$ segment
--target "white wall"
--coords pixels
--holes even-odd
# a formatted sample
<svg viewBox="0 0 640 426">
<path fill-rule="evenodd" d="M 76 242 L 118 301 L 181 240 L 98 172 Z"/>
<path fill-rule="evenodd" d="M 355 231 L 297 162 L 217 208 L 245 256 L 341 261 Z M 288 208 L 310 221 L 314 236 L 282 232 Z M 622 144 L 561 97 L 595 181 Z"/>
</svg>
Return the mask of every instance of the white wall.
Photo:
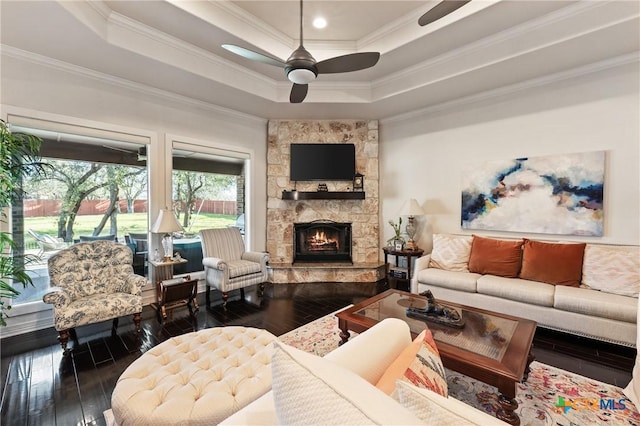
<svg viewBox="0 0 640 426">
<path fill-rule="evenodd" d="M 397 220 L 399 208 L 406 199 L 415 197 L 428 214 L 420 219 L 419 246 L 431 250 L 431 233 L 472 233 L 462 230 L 460 225 L 462 168 L 474 162 L 502 159 L 604 150 L 606 154 L 604 218 L 604 234 L 603 238 L 547 235 L 528 235 L 532 238 L 555 240 L 575 240 L 622 244 L 640 244 L 640 136 L 639 68 L 637 62 L 489 99 L 420 113 L 381 121 L 380 130 L 381 224 L 384 241 L 393 233 L 388 220 Z M 505 232 L 479 232 L 486 235 L 516 236 Z"/>
</svg>

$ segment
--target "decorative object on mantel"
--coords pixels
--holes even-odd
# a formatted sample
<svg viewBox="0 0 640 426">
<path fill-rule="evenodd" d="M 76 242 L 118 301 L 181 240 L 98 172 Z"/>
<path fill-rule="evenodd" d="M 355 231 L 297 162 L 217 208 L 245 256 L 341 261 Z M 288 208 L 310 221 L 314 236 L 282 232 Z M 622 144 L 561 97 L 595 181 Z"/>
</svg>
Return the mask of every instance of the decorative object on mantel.
<svg viewBox="0 0 640 426">
<path fill-rule="evenodd" d="M 590 152 L 494 161 L 469 164 L 463 174 L 461 224 L 463 229 L 477 229 L 569 235 L 603 236 L 603 197 L 605 162 L 605 151 Z"/>
<path fill-rule="evenodd" d="M 363 191 L 364 183 L 364 175 L 360 174 L 361 173 L 357 173 L 354 175 L 353 182 L 353 191 Z"/>
<path fill-rule="evenodd" d="M 404 246 L 405 250 L 418 250 L 419 248 L 417 244 L 414 239 L 417 229 L 415 218 L 417 216 L 421 216 L 425 214 L 424 210 L 420 206 L 416 200 L 412 198 L 407 201 L 403 206 L 400 211 L 402 216 L 408 216 L 407 224 L 405 228 L 405 231 L 409 239 Z"/>
<path fill-rule="evenodd" d="M 338 200 L 365 200 L 365 192 L 343 191 L 290 191 L 282 190 L 282 200 L 329 200 L 333 199 Z"/>
<path fill-rule="evenodd" d="M 393 247 L 397 250 L 402 250 L 405 242 L 401 235 L 402 216 L 401 218 L 400 216 L 397 225 L 392 219 L 388 222 L 394 230 L 394 236 L 387 240 L 387 244 L 391 247 Z"/>
<path fill-rule="evenodd" d="M 325 183 L 319 183 L 318 186 L 317 191 L 320 192 L 327 192 L 328 190 L 327 184 Z"/>
<path fill-rule="evenodd" d="M 152 227 L 151 232 L 156 233 L 163 233 L 162 245 L 164 253 L 164 260 L 169 261 L 173 256 L 173 247 L 172 234 L 175 232 L 179 232 L 183 231 L 183 227 L 181 226 L 172 210 L 166 207 L 161 210 L 159 215 Z"/>
</svg>

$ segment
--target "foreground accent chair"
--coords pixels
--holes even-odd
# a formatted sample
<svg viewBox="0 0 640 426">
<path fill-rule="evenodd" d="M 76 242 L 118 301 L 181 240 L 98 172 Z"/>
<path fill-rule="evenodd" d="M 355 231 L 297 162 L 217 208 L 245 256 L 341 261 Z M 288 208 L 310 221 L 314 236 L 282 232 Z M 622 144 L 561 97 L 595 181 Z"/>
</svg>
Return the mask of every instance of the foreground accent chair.
<svg viewBox="0 0 640 426">
<path fill-rule="evenodd" d="M 244 287 L 260 284 L 262 290 L 262 285 L 268 280 L 269 274 L 268 267 L 269 257 L 268 253 L 246 251 L 240 231 L 237 227 L 217 229 L 206 229 L 199 232 L 202 241 L 203 261 L 207 286 L 206 297 L 207 308 L 210 308 L 210 290 L 213 286 L 223 293 L 223 307 L 225 307 L 228 299 L 228 291 L 240 288 L 244 299 Z"/>
<path fill-rule="evenodd" d="M 70 332 L 77 343 L 75 328 L 79 326 L 96 323 L 113 319 L 112 334 L 116 332 L 119 317 L 132 315 L 137 331 L 140 330 L 141 313 L 143 305 L 141 291 L 146 283 L 146 278 L 133 274 L 132 259 L 133 255 L 128 246 L 111 241 L 103 240 L 76 244 L 53 255 L 48 260 L 48 265 L 51 290 L 43 296 L 44 303 L 53 304 L 54 326 L 59 333 L 59 342 L 66 353 Z"/>
</svg>

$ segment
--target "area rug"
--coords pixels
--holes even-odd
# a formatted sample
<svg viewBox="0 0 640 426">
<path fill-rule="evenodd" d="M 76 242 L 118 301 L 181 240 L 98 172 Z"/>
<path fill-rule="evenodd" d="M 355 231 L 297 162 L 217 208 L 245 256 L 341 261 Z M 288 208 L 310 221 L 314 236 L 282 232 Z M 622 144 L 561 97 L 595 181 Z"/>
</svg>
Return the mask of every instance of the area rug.
<svg viewBox="0 0 640 426">
<path fill-rule="evenodd" d="M 552 426 L 618 425 L 640 426 L 640 415 L 634 405 L 625 397 L 621 388 L 594 380 L 534 361 L 527 381 L 518 385 L 516 396 L 518 407 L 516 411 L 521 420 L 521 425 Z M 278 337 L 281 341 L 302 350 L 322 356 L 337 348 L 340 340 L 335 312 Z M 461 374 L 447 369 L 447 380 L 449 388 L 449 395 L 487 413 L 494 415 L 498 406 L 497 389 Z M 357 333 L 351 333 L 351 339 L 357 338 Z"/>
</svg>

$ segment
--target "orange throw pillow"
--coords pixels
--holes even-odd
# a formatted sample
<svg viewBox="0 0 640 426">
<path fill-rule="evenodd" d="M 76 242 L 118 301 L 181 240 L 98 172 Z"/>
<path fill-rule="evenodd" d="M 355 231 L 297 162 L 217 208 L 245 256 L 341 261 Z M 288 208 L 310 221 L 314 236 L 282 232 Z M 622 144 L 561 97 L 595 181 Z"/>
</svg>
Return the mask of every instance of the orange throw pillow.
<svg viewBox="0 0 640 426">
<path fill-rule="evenodd" d="M 405 371 L 413 361 L 417 354 L 424 339 L 426 333 L 426 329 L 418 335 L 409 346 L 406 347 L 401 353 L 387 368 L 380 379 L 375 386 L 390 396 L 395 388 L 395 382 L 403 376 Z"/>
<path fill-rule="evenodd" d="M 556 285 L 563 285 L 575 287 L 580 287 L 583 260 L 586 243 L 546 243 L 524 239 L 524 245 L 522 265 L 522 269 L 520 273 L 520 278 L 530 280 L 548 283 Z"/>
<path fill-rule="evenodd" d="M 521 265 L 523 240 L 511 241 L 486 238 L 473 235 L 473 238 L 468 268 L 470 272 L 493 275 L 511 278 L 517 278 Z"/>
</svg>

